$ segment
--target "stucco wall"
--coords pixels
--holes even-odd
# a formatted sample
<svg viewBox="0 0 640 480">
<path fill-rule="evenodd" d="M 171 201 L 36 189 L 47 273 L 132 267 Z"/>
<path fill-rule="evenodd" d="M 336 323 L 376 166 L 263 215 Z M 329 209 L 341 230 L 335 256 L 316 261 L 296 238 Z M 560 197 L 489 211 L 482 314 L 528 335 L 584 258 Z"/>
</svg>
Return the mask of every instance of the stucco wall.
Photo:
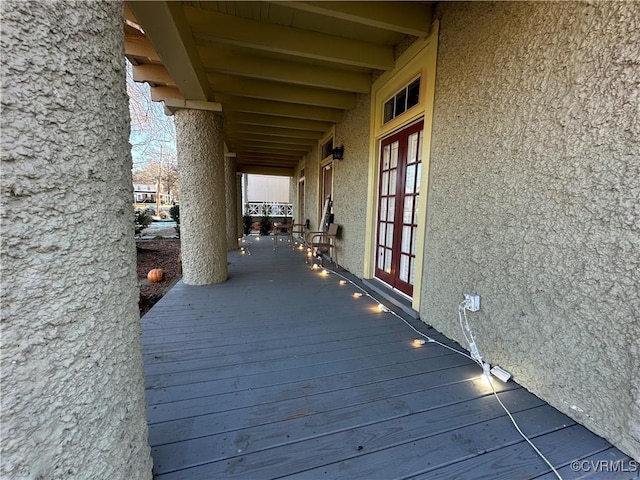
<svg viewBox="0 0 640 480">
<path fill-rule="evenodd" d="M 318 190 L 319 186 L 319 168 L 318 149 L 316 145 L 306 156 L 305 165 L 305 219 L 310 219 L 310 231 L 317 231 L 319 226 L 319 194 Z"/>
<path fill-rule="evenodd" d="M 237 189 L 236 172 L 237 170 L 235 158 L 224 158 L 225 190 L 226 217 L 227 225 L 227 249 L 230 250 L 238 249 L 238 228 L 239 218 L 237 214 L 238 209 L 237 202 Z"/>
<path fill-rule="evenodd" d="M 363 277 L 365 227 L 366 223 L 366 203 L 367 199 L 370 125 L 369 121 L 371 100 L 369 95 L 358 95 L 356 107 L 352 110 L 346 112 L 342 121 L 335 126 L 334 146 L 344 145 L 345 150 L 344 161 L 334 161 L 334 200 L 333 205 L 335 220 L 341 227 L 340 240 L 338 240 L 338 260 L 343 267 L 359 277 Z"/>
<path fill-rule="evenodd" d="M 16 479 L 150 479 L 152 467 L 147 435 L 138 307 L 138 289 L 133 222 L 129 116 L 126 92 L 121 2 L 48 2 L 2 1 L 2 208 L 1 219 L 2 241 L 2 350 L 1 477 Z"/>
<path fill-rule="evenodd" d="M 177 154 L 180 171 L 181 199 L 181 239 L 183 274 L 184 283 L 190 285 L 202 285 L 222 283 L 227 280 L 227 247 L 225 170 L 223 136 L 222 137 L 223 119 L 221 115 L 212 112 L 195 110 L 178 110 L 175 115 L 177 142 Z"/>
<path fill-rule="evenodd" d="M 640 310 L 640 129 L 638 117 L 640 73 L 639 33 L 640 3 L 600 2 L 588 4 L 544 3 L 443 3 L 439 5 L 440 30 L 421 317 L 447 335 L 461 340 L 455 309 L 465 292 L 479 292 L 483 308 L 470 320 L 482 355 L 512 372 L 516 380 L 636 458 L 640 457 L 638 347 Z"/>
</svg>

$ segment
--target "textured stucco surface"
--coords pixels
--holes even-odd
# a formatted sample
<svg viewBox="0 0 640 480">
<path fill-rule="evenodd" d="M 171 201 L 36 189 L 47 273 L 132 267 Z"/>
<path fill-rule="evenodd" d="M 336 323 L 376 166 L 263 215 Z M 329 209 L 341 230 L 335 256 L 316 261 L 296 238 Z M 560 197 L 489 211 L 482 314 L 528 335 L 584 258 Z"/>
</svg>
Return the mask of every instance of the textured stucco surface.
<svg viewBox="0 0 640 480">
<path fill-rule="evenodd" d="M 636 458 L 640 457 L 638 350 L 640 310 L 640 128 L 638 111 L 640 98 L 640 4 L 628 2 L 560 3 L 441 3 L 438 8 L 440 28 L 421 318 L 451 337 L 462 340 L 455 310 L 464 292 L 479 292 L 483 308 L 471 320 L 480 351 L 488 360 L 511 371 L 517 381 Z"/>
<path fill-rule="evenodd" d="M 224 148 L 222 132 L 223 126 L 223 116 L 211 112 L 194 110 L 179 110 L 175 115 L 177 139 L 177 154 L 180 173 L 181 199 L 181 239 L 183 274 L 184 283 L 190 285 L 201 285 L 223 283 L 227 278 L 227 238 Z"/>
<path fill-rule="evenodd" d="M 227 246 L 227 250 L 233 250 L 238 248 L 238 214 L 237 195 L 236 162 L 235 158 L 225 158 L 225 163 L 224 167 L 225 175 L 225 197 L 227 226 L 226 224 Z"/>
<path fill-rule="evenodd" d="M 319 226 L 319 217 L 321 214 L 319 204 L 319 168 L 318 149 L 315 145 L 307 155 L 305 162 L 305 219 L 309 219 L 310 223 L 309 231 L 317 231 Z"/>
<path fill-rule="evenodd" d="M 358 277 L 363 276 L 367 192 L 368 184 L 369 142 L 370 137 L 369 128 L 370 104 L 371 100 L 369 95 L 358 95 L 356 107 L 352 110 L 346 112 L 342 121 L 336 125 L 334 141 L 334 145 L 344 145 L 345 150 L 344 161 L 334 161 L 334 200 L 333 204 L 335 220 L 341 227 L 340 238 L 337 243 L 338 247 L 339 262 L 345 268 Z"/>
<path fill-rule="evenodd" d="M 2 2 L 2 209 L 1 218 L 2 240 L 2 349 L 1 478 L 19 479 L 150 479 L 152 465 L 147 439 L 134 240 L 128 106 L 123 53 L 122 4 L 114 2 L 43 2 Z"/>
</svg>

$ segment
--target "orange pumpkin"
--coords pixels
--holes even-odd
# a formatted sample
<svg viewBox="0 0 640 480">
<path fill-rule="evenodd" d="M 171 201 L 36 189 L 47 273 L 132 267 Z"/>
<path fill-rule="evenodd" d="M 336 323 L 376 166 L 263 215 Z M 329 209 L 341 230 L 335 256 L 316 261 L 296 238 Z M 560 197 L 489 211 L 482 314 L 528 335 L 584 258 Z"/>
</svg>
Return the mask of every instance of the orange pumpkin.
<svg viewBox="0 0 640 480">
<path fill-rule="evenodd" d="M 164 280 L 164 273 L 163 269 L 157 268 L 159 269 L 153 269 L 148 272 L 147 278 L 151 283 L 155 283 L 160 282 Z"/>
</svg>

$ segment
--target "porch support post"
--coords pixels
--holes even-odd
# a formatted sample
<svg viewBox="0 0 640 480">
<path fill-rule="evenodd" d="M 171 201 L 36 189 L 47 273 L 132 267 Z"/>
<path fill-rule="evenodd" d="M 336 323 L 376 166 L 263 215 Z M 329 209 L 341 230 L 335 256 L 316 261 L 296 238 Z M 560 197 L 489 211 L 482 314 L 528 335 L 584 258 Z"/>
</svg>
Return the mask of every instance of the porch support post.
<svg viewBox="0 0 640 480">
<path fill-rule="evenodd" d="M 3 30 L 1 183 L 2 343 L 2 425 L 0 478 L 77 478 L 152 480 L 152 462 L 148 445 L 138 303 L 139 299 L 134 235 L 128 101 L 126 93 L 122 2 L 39 1 L 26 3 L 16 0 L 0 2 Z"/>
<path fill-rule="evenodd" d="M 238 249 L 238 227 L 237 204 L 237 199 L 236 162 L 235 158 L 227 157 L 225 160 L 225 181 L 226 209 L 227 221 L 226 225 L 227 237 L 227 246 L 228 250 L 233 250 Z"/>
<path fill-rule="evenodd" d="M 223 132 L 223 117 L 219 114 L 207 111 L 182 109 L 175 112 L 175 119 L 177 138 L 177 154 L 180 171 L 181 195 L 181 234 L 183 277 L 184 283 L 190 285 L 202 285 L 223 283 L 227 278 L 227 254 L 225 176 Z"/>
</svg>

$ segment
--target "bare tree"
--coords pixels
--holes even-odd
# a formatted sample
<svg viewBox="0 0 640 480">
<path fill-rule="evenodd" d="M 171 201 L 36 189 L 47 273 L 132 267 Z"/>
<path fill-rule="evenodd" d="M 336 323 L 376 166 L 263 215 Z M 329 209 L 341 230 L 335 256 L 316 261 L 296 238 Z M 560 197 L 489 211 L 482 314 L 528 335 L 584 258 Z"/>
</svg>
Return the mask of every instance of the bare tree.
<svg viewBox="0 0 640 480">
<path fill-rule="evenodd" d="M 162 104 L 151 101 L 149 84 L 134 82 L 131 63 L 127 61 L 127 88 L 131 120 L 131 130 L 130 141 L 132 148 L 134 182 L 154 185 L 159 184 L 161 193 L 167 193 L 176 196 L 178 192 L 178 171 L 176 153 L 176 138 L 175 125 L 172 117 L 165 115 Z"/>
</svg>

